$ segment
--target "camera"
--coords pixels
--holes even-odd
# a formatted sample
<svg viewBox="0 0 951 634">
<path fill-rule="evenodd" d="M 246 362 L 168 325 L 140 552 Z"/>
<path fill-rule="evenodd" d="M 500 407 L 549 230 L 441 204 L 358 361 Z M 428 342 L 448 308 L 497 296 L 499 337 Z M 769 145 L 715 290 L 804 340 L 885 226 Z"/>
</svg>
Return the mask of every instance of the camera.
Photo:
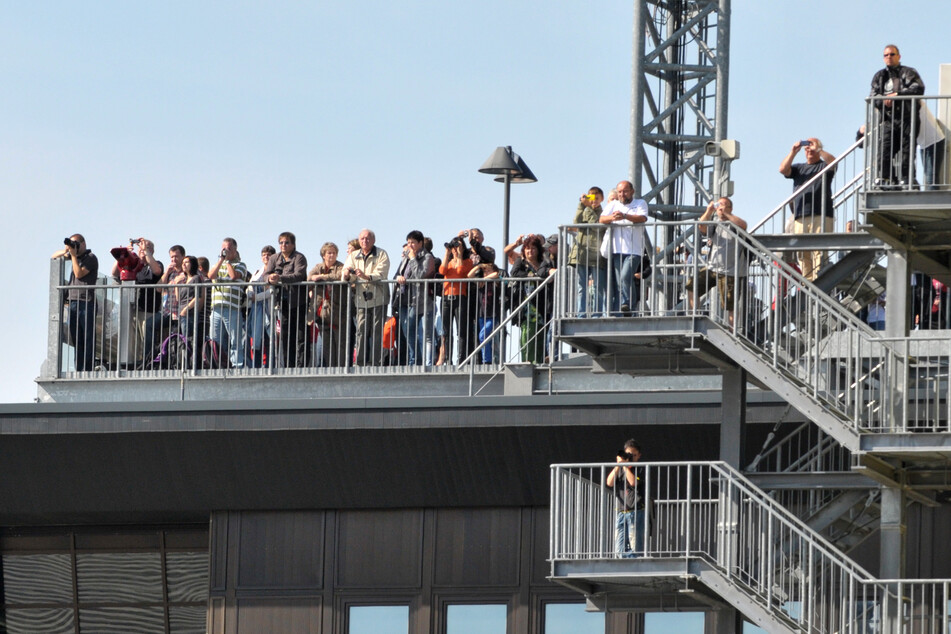
<svg viewBox="0 0 951 634">
<path fill-rule="evenodd" d="M 618 451 L 617 456 L 618 457 L 627 462 L 633 461 L 633 456 L 625 450 L 622 449 Z"/>
<path fill-rule="evenodd" d="M 77 249 L 80 247 L 80 243 L 77 241 L 73 240 L 68 237 L 67 236 L 64 240 L 63 244 L 67 246 L 72 248 Z"/>
<path fill-rule="evenodd" d="M 462 237 L 467 239 L 470 237 L 470 233 L 469 230 L 465 230 L 463 231 L 463 235 Z"/>
<path fill-rule="evenodd" d="M 444 244 L 445 248 L 450 250 L 454 248 L 460 247 L 463 243 L 461 239 L 458 236 L 453 238 L 448 242 Z"/>
<path fill-rule="evenodd" d="M 373 293 L 370 291 L 365 291 L 364 290 L 363 295 L 364 300 L 368 302 L 372 300 L 373 298 Z"/>
<path fill-rule="evenodd" d="M 811 141 L 807 139 L 804 139 L 799 141 L 801 147 L 806 147 L 811 146 Z"/>
<path fill-rule="evenodd" d="M 227 259 L 227 251 L 226 249 L 222 249 L 220 256 L 223 259 Z"/>
</svg>

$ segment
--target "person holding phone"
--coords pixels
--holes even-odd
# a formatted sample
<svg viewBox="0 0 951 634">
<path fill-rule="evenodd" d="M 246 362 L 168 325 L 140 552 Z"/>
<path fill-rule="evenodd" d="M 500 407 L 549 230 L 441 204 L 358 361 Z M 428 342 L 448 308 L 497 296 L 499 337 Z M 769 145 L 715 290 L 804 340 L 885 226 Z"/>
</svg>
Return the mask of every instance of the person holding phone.
<svg viewBox="0 0 951 634">
<path fill-rule="evenodd" d="M 831 166 L 836 157 L 825 151 L 819 138 L 814 137 L 796 141 L 780 165 L 779 172 L 793 181 L 793 190 L 798 194 L 793 202 L 793 217 L 792 228 L 794 234 L 808 234 L 832 232 L 834 228 L 834 214 L 832 194 L 832 183 L 836 167 Z M 811 281 L 815 280 L 819 271 L 828 261 L 828 253 L 824 251 L 799 251 L 797 255 L 798 262 L 804 277 Z M 804 150 L 806 162 L 802 163 L 793 163 L 800 150 Z M 821 174 L 817 180 L 812 180 Z"/>
</svg>

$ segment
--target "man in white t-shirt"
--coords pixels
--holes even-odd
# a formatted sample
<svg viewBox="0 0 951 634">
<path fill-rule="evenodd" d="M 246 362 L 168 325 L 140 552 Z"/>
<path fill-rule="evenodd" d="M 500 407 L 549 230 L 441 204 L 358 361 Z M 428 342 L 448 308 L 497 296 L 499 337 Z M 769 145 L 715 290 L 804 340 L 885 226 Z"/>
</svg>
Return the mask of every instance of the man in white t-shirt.
<svg viewBox="0 0 951 634">
<path fill-rule="evenodd" d="M 639 280 L 635 279 L 635 274 L 641 270 L 641 260 L 645 248 L 644 229 L 641 225 L 648 220 L 648 206 L 645 200 L 634 198 L 634 188 L 631 182 L 624 180 L 617 185 L 617 199 L 612 201 L 605 206 L 599 219 L 600 224 L 610 225 L 601 248 L 602 255 L 608 258 L 612 266 L 611 303 L 611 312 L 629 316 L 632 310 L 636 309 L 640 296 Z"/>
</svg>

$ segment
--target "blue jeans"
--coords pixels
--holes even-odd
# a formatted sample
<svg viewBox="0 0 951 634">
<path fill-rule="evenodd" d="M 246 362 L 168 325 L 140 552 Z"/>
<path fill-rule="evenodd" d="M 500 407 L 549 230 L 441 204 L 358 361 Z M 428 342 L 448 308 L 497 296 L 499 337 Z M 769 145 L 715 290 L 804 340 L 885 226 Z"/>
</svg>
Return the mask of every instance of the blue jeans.
<svg viewBox="0 0 951 634">
<path fill-rule="evenodd" d="M 607 279 L 607 273 L 606 269 L 596 264 L 579 263 L 576 268 L 578 299 L 578 317 L 597 317 L 603 314 Z M 594 307 L 589 314 L 588 305 L 588 299 L 593 299 Z M 593 289 L 589 289 L 589 279 L 593 281 Z M 593 298 L 589 298 L 589 293 L 593 291 Z"/>
<path fill-rule="evenodd" d="M 248 317 L 247 333 L 251 340 L 251 348 L 254 352 L 254 358 L 250 360 L 253 367 L 263 367 L 262 356 L 266 349 L 265 342 L 268 337 L 270 328 L 268 321 L 269 321 L 270 302 L 266 301 L 253 302 Z"/>
<path fill-rule="evenodd" d="M 616 554 L 623 558 L 636 558 L 644 555 L 644 550 L 646 525 L 645 521 L 646 517 L 644 509 L 630 511 L 618 513 L 617 517 L 615 539 L 616 537 Z"/>
<path fill-rule="evenodd" d="M 498 351 L 499 335 L 495 335 L 485 345 L 480 352 L 481 356 L 481 360 L 483 364 L 489 364 L 499 362 L 493 356 L 493 350 Z M 478 338 L 480 345 L 487 340 L 495 328 L 495 319 L 478 317 Z"/>
<path fill-rule="evenodd" d="M 238 308 L 222 305 L 214 305 L 211 312 L 211 338 L 217 342 L 221 351 L 227 344 L 229 352 L 229 358 L 232 368 L 243 368 L 245 363 L 245 326 L 242 311 Z M 224 339 L 227 334 L 227 341 Z"/>
<path fill-rule="evenodd" d="M 95 325 L 96 305 L 94 301 L 74 300 L 68 300 L 68 326 L 75 351 L 75 358 L 76 371 L 92 371 L 94 367 L 95 335 Z"/>
<path fill-rule="evenodd" d="M 621 305 L 627 305 L 631 311 L 636 310 L 639 299 L 639 280 L 634 279 L 634 274 L 640 270 L 641 256 L 630 254 L 612 254 L 613 283 L 611 308 L 612 312 L 618 312 Z"/>
<path fill-rule="evenodd" d="M 423 322 L 419 315 L 418 309 L 412 306 L 402 306 L 399 310 L 399 323 L 402 334 L 407 347 L 406 362 L 408 366 L 416 365 L 418 360 L 421 363 L 423 359 L 422 352 L 422 345 L 425 339 L 421 334 L 420 329 L 422 328 Z"/>
</svg>

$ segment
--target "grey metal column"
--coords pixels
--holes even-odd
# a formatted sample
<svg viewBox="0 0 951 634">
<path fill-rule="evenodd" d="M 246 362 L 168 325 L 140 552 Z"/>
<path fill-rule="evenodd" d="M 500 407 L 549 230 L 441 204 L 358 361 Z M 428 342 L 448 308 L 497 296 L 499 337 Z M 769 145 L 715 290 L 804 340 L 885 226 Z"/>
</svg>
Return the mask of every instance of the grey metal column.
<svg viewBox="0 0 951 634">
<path fill-rule="evenodd" d="M 745 443 L 745 425 L 747 382 L 746 372 L 740 368 L 722 373 L 722 391 L 720 445 L 720 459 L 736 469 L 742 469 L 743 452 Z"/>
</svg>

